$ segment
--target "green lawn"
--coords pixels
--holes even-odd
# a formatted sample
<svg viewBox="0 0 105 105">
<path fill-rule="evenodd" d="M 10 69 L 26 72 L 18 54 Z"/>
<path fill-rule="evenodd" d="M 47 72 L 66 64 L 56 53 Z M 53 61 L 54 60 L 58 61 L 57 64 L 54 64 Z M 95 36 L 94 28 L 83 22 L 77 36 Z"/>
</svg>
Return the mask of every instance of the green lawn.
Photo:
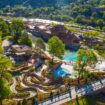
<svg viewBox="0 0 105 105">
<path fill-rule="evenodd" d="M 90 95 L 79 98 L 63 104 L 61 105 L 105 105 L 105 99 L 99 94 L 97 95 Z"/>
</svg>

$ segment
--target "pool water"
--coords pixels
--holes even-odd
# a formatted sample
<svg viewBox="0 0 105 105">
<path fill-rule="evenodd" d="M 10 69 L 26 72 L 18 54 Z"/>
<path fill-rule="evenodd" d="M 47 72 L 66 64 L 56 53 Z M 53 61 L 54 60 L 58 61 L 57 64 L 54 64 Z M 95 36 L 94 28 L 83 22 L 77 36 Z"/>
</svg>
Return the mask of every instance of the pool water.
<svg viewBox="0 0 105 105">
<path fill-rule="evenodd" d="M 77 78 L 72 74 L 70 74 L 65 71 L 67 70 L 62 69 L 64 68 L 58 67 L 58 69 L 53 72 L 53 73 L 55 77 L 55 78 L 64 77 L 68 77 L 68 76 L 72 78 Z M 74 51 L 66 50 L 66 51 L 63 57 L 63 60 L 68 61 L 76 61 L 77 59 L 78 51 Z M 33 41 L 34 42 L 34 38 L 35 39 L 39 38 L 33 35 L 32 37 Z M 48 51 L 48 45 L 46 43 L 46 51 Z M 35 44 L 35 43 L 32 43 L 34 44 Z"/>
<path fill-rule="evenodd" d="M 73 51 L 67 50 L 64 55 L 63 58 L 63 60 L 68 61 L 76 61 L 77 60 L 78 52 L 79 51 Z M 83 61 L 87 60 L 87 57 L 85 55 L 82 59 Z"/>
<path fill-rule="evenodd" d="M 70 74 L 66 72 L 67 71 L 62 68 L 61 69 L 61 65 L 58 69 L 53 72 L 55 78 L 66 77 L 77 78 L 72 74 Z"/>
<path fill-rule="evenodd" d="M 70 61 L 76 61 L 77 59 L 78 51 L 73 51 L 67 50 L 64 55 L 63 58 L 63 60 Z"/>
<path fill-rule="evenodd" d="M 53 73 L 56 78 L 63 77 L 69 77 L 75 79 L 77 77 L 78 73 L 76 71 L 71 74 L 69 73 L 64 69 L 60 66 L 59 68 L 58 66 L 58 70 L 57 68 Z M 63 58 L 63 60 L 68 61 L 76 61 L 77 60 L 78 52 L 77 50 L 77 52 L 73 52 L 69 50 L 67 50 L 64 55 Z M 86 60 L 87 60 L 87 57 L 85 56 L 81 59 Z"/>
<path fill-rule="evenodd" d="M 58 78 L 67 74 L 60 66 L 58 69 L 53 72 L 54 76 L 57 78 Z"/>
<path fill-rule="evenodd" d="M 68 76 L 72 78 L 76 78 L 76 75 L 78 74 L 71 74 L 67 73 L 67 71 L 60 67 L 58 67 L 58 69 L 53 72 L 53 73 L 56 78 L 63 77 L 68 77 Z M 78 51 L 65 50 L 67 51 L 64 53 L 63 60 L 68 61 L 76 61 L 77 60 L 78 52 Z M 34 40 L 38 38 L 40 38 L 34 35 L 32 35 L 33 42 L 35 42 Z M 46 51 L 48 51 L 48 47 L 47 43 L 45 43 L 46 45 Z M 83 60 L 87 60 L 87 57 L 83 57 Z M 32 44 L 34 45 L 35 43 Z"/>
<path fill-rule="evenodd" d="M 75 78 L 77 77 L 73 74 L 70 74 L 65 71 L 67 70 L 65 70 L 60 66 L 61 67 L 57 67 L 59 68 L 53 72 L 53 73 L 55 77 L 55 78 L 64 77 L 68 77 Z M 70 61 L 76 61 L 77 59 L 78 51 L 73 51 L 67 50 L 64 55 L 63 58 L 63 60 Z"/>
</svg>

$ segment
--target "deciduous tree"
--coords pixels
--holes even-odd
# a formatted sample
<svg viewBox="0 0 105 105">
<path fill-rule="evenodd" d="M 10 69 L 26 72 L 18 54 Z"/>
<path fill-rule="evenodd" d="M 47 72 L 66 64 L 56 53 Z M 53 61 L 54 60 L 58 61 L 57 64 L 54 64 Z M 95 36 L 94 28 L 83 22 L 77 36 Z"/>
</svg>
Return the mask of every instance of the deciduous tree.
<svg viewBox="0 0 105 105">
<path fill-rule="evenodd" d="M 61 41 L 63 40 L 61 40 L 56 36 L 52 37 L 51 40 L 50 38 L 48 42 L 49 48 L 49 53 L 52 54 L 53 58 L 52 59 L 52 63 L 54 59 L 54 55 L 55 56 L 59 58 L 62 58 L 64 54 L 65 50 L 65 44 Z"/>
</svg>

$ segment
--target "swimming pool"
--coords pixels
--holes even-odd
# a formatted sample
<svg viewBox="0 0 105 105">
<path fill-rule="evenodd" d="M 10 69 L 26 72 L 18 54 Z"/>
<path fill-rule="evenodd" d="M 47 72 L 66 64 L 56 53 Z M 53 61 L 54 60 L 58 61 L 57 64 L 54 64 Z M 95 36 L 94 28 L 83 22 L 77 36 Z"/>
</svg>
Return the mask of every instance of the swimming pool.
<svg viewBox="0 0 105 105">
<path fill-rule="evenodd" d="M 74 52 L 74 51 L 67 50 L 64 55 L 63 58 L 63 60 L 68 61 L 75 61 L 79 58 L 77 58 L 78 54 L 78 51 Z M 87 56 L 83 56 L 82 59 L 83 61 L 87 60 Z"/>
<path fill-rule="evenodd" d="M 78 72 L 76 72 L 76 71 L 72 73 L 68 73 L 66 69 L 65 69 L 60 66 L 60 67 L 57 68 L 53 73 L 55 77 L 55 78 L 64 77 L 69 77 L 74 79 L 78 76 Z M 77 60 L 78 52 L 77 50 L 77 52 L 73 52 L 69 50 L 67 50 L 64 55 L 63 58 L 63 60 L 68 61 L 76 61 Z M 83 61 L 87 60 L 87 58 L 85 55 L 82 59 Z"/>
<path fill-rule="evenodd" d="M 73 74 L 68 73 L 67 70 L 63 69 L 61 66 L 57 68 L 58 69 L 53 72 L 55 78 L 64 77 L 68 77 L 75 78 L 77 77 Z M 73 51 L 67 50 L 64 55 L 63 58 L 63 60 L 68 61 L 76 61 L 77 59 L 78 51 L 74 52 L 76 51 Z"/>
<path fill-rule="evenodd" d="M 65 76 L 67 74 L 60 66 L 58 69 L 53 72 L 54 76 L 57 78 L 62 77 L 60 76 Z"/>
<path fill-rule="evenodd" d="M 55 78 L 66 77 L 77 78 L 72 74 L 70 74 L 66 72 L 67 71 L 62 68 L 60 67 L 62 66 L 58 67 L 58 69 L 53 72 Z"/>
<path fill-rule="evenodd" d="M 77 59 L 78 51 L 73 51 L 67 50 L 64 55 L 63 58 L 63 60 L 70 61 L 76 61 Z"/>
</svg>

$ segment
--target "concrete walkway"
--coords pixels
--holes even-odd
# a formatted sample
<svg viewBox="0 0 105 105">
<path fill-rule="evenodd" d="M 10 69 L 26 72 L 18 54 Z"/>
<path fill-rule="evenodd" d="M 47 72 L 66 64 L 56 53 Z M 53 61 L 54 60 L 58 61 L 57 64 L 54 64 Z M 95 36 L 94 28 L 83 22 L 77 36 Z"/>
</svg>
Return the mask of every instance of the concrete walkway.
<svg viewBox="0 0 105 105">
<path fill-rule="evenodd" d="M 71 87 L 69 91 L 65 93 L 55 97 L 54 96 L 51 102 L 51 99 L 44 100 L 43 102 L 39 103 L 39 105 L 59 105 L 69 101 L 76 98 L 76 95 L 78 95 L 78 97 L 86 95 L 91 94 L 105 87 L 105 77 L 104 79 L 98 80 L 94 82 L 89 84 L 90 85 L 81 86 L 80 88 L 72 87 Z"/>
</svg>

